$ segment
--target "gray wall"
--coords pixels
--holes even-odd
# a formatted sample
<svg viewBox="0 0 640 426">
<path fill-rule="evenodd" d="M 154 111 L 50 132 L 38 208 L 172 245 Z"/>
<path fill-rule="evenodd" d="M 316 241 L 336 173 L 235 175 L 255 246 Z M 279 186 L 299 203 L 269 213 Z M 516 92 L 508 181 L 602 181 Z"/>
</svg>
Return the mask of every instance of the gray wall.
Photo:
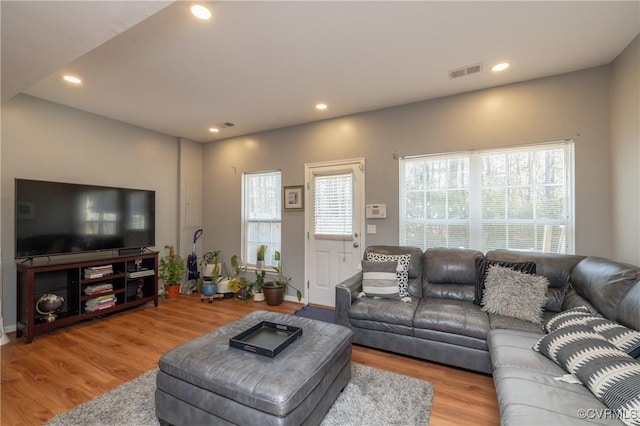
<svg viewBox="0 0 640 426">
<path fill-rule="evenodd" d="M 23 178 L 139 188 L 156 191 L 156 244 L 160 247 L 178 240 L 178 139 L 168 136 L 28 96 L 19 95 L 2 103 L 1 154 L 1 241 L 2 253 L 3 315 L 7 329 L 14 329 L 16 322 L 16 275 L 14 257 L 14 181 L 16 177 Z"/>
<path fill-rule="evenodd" d="M 4 320 L 8 330 L 15 325 L 15 281 L 13 221 L 14 198 L 13 179 L 17 177 L 137 187 L 157 190 L 157 247 L 172 243 L 180 245 L 184 256 L 191 251 L 190 240 L 199 218 L 190 219 L 186 203 L 202 203 L 200 221 L 205 231 L 199 251 L 222 250 L 224 261 L 240 251 L 240 187 L 242 172 L 282 169 L 282 185 L 298 185 L 304 182 L 304 163 L 362 157 L 366 159 L 366 203 L 387 203 L 387 219 L 368 222 L 377 225 L 377 235 L 366 235 L 366 244 L 396 244 L 398 240 L 398 161 L 393 158 L 394 151 L 402 156 L 516 145 L 572 138 L 576 141 L 576 253 L 613 257 L 621 261 L 629 252 L 630 262 L 638 264 L 638 234 L 627 236 L 625 230 L 639 226 L 638 117 L 637 95 L 638 39 L 611 65 L 496 88 L 297 126 L 201 145 L 23 95 L 2 104 L 1 187 L 1 245 Z M 304 212 L 283 212 L 283 253 L 286 270 L 299 284 L 304 276 Z M 621 181 L 630 181 L 632 186 L 621 188 L 612 207 L 612 196 Z M 200 180 L 202 189 L 187 193 L 185 187 L 196 188 Z M 630 208 L 621 200 L 630 198 Z"/>
<path fill-rule="evenodd" d="M 180 143 L 179 161 L 180 167 L 178 185 L 178 190 L 180 195 L 179 212 L 179 224 L 177 224 L 179 229 L 180 239 L 178 247 L 179 253 L 186 258 L 192 252 L 194 232 L 198 229 L 202 228 L 202 159 L 203 145 L 200 143 L 181 138 Z M 200 257 L 203 253 L 202 248 L 206 238 L 204 234 L 197 242 L 196 252 Z"/>
<path fill-rule="evenodd" d="M 630 44 L 616 59 L 613 64 L 611 91 L 611 133 L 612 171 L 613 221 L 613 258 L 640 266 L 640 167 L 640 93 L 640 34 Z"/>
<path fill-rule="evenodd" d="M 610 160 L 609 94 L 611 66 L 603 66 L 577 72 L 376 111 L 208 143 L 204 150 L 204 202 L 205 232 L 216 237 L 215 241 L 206 240 L 210 247 L 222 250 L 224 258 L 240 252 L 241 236 L 240 200 L 242 172 L 282 169 L 282 185 L 298 185 L 304 183 L 304 163 L 360 157 L 366 158 L 366 203 L 387 203 L 387 219 L 368 220 L 368 224 L 377 224 L 377 235 L 367 235 L 366 244 L 398 244 L 398 161 L 393 158 L 394 151 L 402 156 L 517 145 L 574 138 L 576 148 L 576 253 L 608 257 L 612 255 L 611 171 Z M 282 251 L 289 272 L 298 284 L 304 279 L 304 213 L 283 213 Z"/>
</svg>

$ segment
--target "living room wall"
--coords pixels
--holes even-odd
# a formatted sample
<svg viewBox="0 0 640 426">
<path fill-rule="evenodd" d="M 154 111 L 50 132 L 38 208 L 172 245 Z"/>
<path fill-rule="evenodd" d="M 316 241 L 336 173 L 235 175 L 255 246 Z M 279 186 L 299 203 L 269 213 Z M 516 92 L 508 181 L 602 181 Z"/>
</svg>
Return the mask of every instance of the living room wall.
<svg viewBox="0 0 640 426">
<path fill-rule="evenodd" d="M 278 169 L 282 170 L 282 186 L 304 184 L 304 164 L 360 157 L 366 158 L 366 203 L 387 203 L 387 218 L 367 221 L 377 225 L 377 234 L 366 235 L 366 244 L 398 244 L 398 161 L 393 155 L 405 156 L 518 145 L 566 139 L 575 139 L 576 185 L 575 203 L 576 215 L 576 253 L 612 257 L 612 231 L 609 97 L 611 66 L 607 65 L 571 73 L 411 104 L 208 143 L 204 151 L 203 189 L 204 197 L 203 212 L 205 233 L 216 237 L 208 241 L 208 249 L 221 249 L 225 260 L 241 250 L 241 173 Z M 282 217 L 282 250 L 288 272 L 298 284 L 304 280 L 304 212 L 285 212 Z"/>
<path fill-rule="evenodd" d="M 640 167 L 640 121 L 640 34 L 629 45 L 615 60 L 612 67 L 611 104 L 612 193 L 613 201 L 613 257 L 619 260 L 640 266 Z"/>
<path fill-rule="evenodd" d="M 6 329 L 15 329 L 16 319 L 16 272 L 14 258 L 14 178 L 24 178 L 138 188 L 156 190 L 156 242 L 158 247 L 178 241 L 179 168 L 178 157 L 179 144 L 176 138 L 25 95 L 20 95 L 2 104 L 1 153 L 1 239 L 2 255 L 3 313 Z"/>
</svg>

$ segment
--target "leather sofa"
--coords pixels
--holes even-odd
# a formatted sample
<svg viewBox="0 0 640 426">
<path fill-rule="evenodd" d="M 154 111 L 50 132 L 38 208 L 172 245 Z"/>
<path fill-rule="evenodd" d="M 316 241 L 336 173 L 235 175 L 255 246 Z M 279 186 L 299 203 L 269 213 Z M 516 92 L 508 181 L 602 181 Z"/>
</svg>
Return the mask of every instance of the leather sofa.
<svg viewBox="0 0 640 426">
<path fill-rule="evenodd" d="M 362 290 L 362 272 L 336 286 L 336 322 L 353 330 L 353 343 L 493 375 L 499 402 L 502 424 L 623 424 L 619 419 L 595 417 L 579 410 L 607 409 L 584 385 L 565 383 L 555 379 L 568 373 L 531 347 L 544 334 L 541 325 L 506 316 L 485 313 L 474 299 L 479 264 L 483 261 L 522 262 L 535 262 L 537 274 L 545 276 L 549 281 L 544 319 L 570 308 L 581 306 L 632 329 L 640 330 L 640 268 L 597 257 L 497 250 L 486 253 L 468 249 L 434 248 L 424 251 L 414 247 L 388 246 L 370 246 L 364 253 L 365 261 L 369 252 L 389 255 L 412 254 L 408 270 L 408 291 L 411 296 L 411 302 L 381 298 L 358 297 Z"/>
</svg>

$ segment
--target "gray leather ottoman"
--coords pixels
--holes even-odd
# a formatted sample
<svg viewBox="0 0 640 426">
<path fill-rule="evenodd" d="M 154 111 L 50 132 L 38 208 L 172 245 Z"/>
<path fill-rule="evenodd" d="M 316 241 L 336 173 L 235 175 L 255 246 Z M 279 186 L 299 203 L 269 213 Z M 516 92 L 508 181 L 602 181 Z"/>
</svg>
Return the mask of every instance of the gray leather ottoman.
<svg viewBox="0 0 640 426">
<path fill-rule="evenodd" d="M 157 416 L 161 423 L 179 425 L 239 424 L 244 425 L 316 425 L 320 422 L 351 377 L 351 331 L 343 326 L 271 312 L 258 311 L 175 348 L 163 355 L 160 360 L 155 399 Z M 229 338 L 262 321 L 269 321 L 303 328 L 303 335 L 274 358 L 267 357 L 230 347 Z"/>
</svg>

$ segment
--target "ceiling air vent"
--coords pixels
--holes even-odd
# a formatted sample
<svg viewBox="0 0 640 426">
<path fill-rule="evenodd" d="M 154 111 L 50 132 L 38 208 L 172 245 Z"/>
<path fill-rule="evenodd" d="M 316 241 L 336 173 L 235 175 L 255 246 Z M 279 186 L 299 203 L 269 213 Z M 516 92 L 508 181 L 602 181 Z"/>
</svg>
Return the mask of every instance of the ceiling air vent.
<svg viewBox="0 0 640 426">
<path fill-rule="evenodd" d="M 235 124 L 230 122 L 226 122 L 222 124 L 225 126 L 223 127 L 231 127 L 235 126 Z"/>
<path fill-rule="evenodd" d="M 449 71 L 449 79 L 453 79 L 480 72 L 482 69 L 482 62 L 477 64 L 471 65 L 455 69 Z"/>
</svg>

